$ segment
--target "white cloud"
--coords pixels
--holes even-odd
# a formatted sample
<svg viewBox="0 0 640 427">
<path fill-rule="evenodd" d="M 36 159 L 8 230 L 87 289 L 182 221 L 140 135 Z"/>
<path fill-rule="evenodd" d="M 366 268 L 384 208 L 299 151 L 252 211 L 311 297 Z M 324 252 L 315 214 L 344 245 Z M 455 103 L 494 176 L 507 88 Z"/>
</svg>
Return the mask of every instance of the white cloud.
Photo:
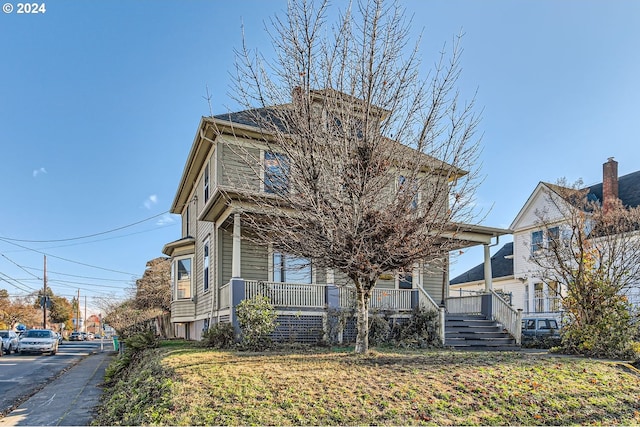
<svg viewBox="0 0 640 427">
<path fill-rule="evenodd" d="M 168 214 L 164 214 L 156 223 L 156 225 L 160 226 L 171 225 L 169 224 L 173 224 L 177 221 L 170 215 Z"/>
<path fill-rule="evenodd" d="M 145 208 L 150 209 L 155 205 L 157 204 L 158 200 L 157 195 L 153 194 L 155 195 L 150 195 L 144 202 L 144 204 Z"/>
<path fill-rule="evenodd" d="M 35 179 L 38 175 L 43 174 L 47 174 L 46 168 L 42 167 L 41 168 L 33 170 L 33 176 Z"/>
</svg>

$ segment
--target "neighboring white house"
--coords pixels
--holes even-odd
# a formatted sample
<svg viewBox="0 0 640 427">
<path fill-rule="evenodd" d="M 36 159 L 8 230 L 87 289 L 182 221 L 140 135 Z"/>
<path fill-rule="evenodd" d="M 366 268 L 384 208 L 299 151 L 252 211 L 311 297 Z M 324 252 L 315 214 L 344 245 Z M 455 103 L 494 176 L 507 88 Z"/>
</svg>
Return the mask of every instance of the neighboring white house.
<svg viewBox="0 0 640 427">
<path fill-rule="evenodd" d="M 563 291 L 557 282 L 546 282 L 540 278 L 538 267 L 531 259 L 531 254 L 537 250 L 545 248 L 549 240 L 560 233 L 564 218 L 558 209 L 549 201 L 551 196 L 565 203 L 556 192 L 557 185 L 541 182 L 536 187 L 509 227 L 513 232 L 513 242 L 505 245 L 491 258 L 493 270 L 493 289 L 511 296 L 511 302 L 514 308 L 523 310 L 523 316 L 532 317 L 561 317 L 562 308 L 558 294 Z M 640 205 L 640 170 L 618 178 L 616 161 L 611 158 L 603 166 L 603 182 L 589 187 L 589 199 L 603 203 L 610 198 L 619 198 L 624 206 L 635 207 Z M 457 296 L 465 292 L 482 291 L 484 287 L 484 270 L 478 266 L 450 280 L 450 296 Z M 631 302 L 640 307 L 640 287 L 633 289 L 627 294 Z M 545 212 L 546 221 L 552 224 L 557 221 L 558 227 L 551 227 L 544 231 L 540 224 L 539 212 Z"/>
</svg>

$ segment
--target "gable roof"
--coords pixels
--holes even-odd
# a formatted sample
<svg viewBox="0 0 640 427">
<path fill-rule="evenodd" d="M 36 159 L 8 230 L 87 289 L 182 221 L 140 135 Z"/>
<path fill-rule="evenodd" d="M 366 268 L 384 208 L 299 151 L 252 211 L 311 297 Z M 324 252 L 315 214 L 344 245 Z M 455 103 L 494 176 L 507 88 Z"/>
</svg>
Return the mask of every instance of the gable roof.
<svg viewBox="0 0 640 427">
<path fill-rule="evenodd" d="M 502 248 L 491 257 L 492 278 L 500 278 L 510 276 L 512 276 L 514 271 L 513 254 L 513 242 L 505 244 Z M 480 281 L 484 281 L 484 264 L 480 264 L 449 281 L 451 285 L 470 282 Z"/>
<path fill-rule="evenodd" d="M 640 205 L 640 171 L 637 171 L 618 178 L 618 196 L 624 207 L 636 207 Z M 602 193 L 603 191 L 603 183 L 599 183 L 588 187 L 590 195 L 595 196 L 596 200 L 602 203 L 603 197 Z"/>
</svg>

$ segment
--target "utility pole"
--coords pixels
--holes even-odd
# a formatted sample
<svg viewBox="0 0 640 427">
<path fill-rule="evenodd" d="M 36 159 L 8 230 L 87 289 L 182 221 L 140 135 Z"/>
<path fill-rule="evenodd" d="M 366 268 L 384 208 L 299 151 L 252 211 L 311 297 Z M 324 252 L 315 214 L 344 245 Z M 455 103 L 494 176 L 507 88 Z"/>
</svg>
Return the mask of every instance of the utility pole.
<svg viewBox="0 0 640 427">
<path fill-rule="evenodd" d="M 48 300 L 47 295 L 47 287 L 46 264 L 46 255 L 44 255 L 44 265 L 43 288 L 43 297 L 41 300 L 43 308 L 43 329 L 47 329 L 47 304 Z"/>
<path fill-rule="evenodd" d="M 85 294 L 84 300 L 85 298 L 84 321 L 85 319 L 84 326 L 84 332 L 87 333 L 87 297 Z"/>
<path fill-rule="evenodd" d="M 78 288 L 77 294 L 76 313 L 75 332 L 79 332 L 80 316 L 80 291 Z"/>
</svg>

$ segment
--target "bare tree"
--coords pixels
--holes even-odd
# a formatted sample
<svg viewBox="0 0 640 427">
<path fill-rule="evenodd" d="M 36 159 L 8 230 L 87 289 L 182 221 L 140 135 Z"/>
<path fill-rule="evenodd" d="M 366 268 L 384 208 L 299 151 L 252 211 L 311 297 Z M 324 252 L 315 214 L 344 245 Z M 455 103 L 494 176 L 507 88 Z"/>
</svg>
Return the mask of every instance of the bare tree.
<svg viewBox="0 0 640 427">
<path fill-rule="evenodd" d="M 544 233 L 546 243 L 540 243 L 539 250 L 533 252 L 531 259 L 539 268 L 538 275 L 548 283 L 554 282 L 562 285 L 563 292 L 559 295 L 567 317 L 563 339 L 563 347 L 568 352 L 597 356 L 618 357 L 625 356 L 635 332 L 630 312 L 629 293 L 636 292 L 640 282 L 640 207 L 631 208 L 623 206 L 619 200 L 611 201 L 604 206 L 589 196 L 589 189 L 584 189 L 581 181 L 569 185 L 562 179 L 557 185 L 549 185 L 550 190 L 547 195 L 548 209 L 537 213 L 539 224 Z"/>
<path fill-rule="evenodd" d="M 171 289 L 170 282 L 170 269 L 171 263 L 169 258 L 163 257 L 159 257 L 147 262 L 147 267 L 142 277 L 136 281 L 135 302 L 136 308 L 146 311 L 150 317 L 154 317 L 157 323 L 160 334 L 166 338 L 173 338 L 173 330 L 170 320 Z"/>
<path fill-rule="evenodd" d="M 430 75 L 421 79 L 418 45 L 408 46 L 409 22 L 399 4 L 365 0 L 344 11 L 335 26 L 327 26 L 328 1 L 317 5 L 303 0 L 290 2 L 285 20 L 273 19 L 271 36 L 277 57 L 271 64 L 245 47 L 238 54 L 235 99 L 247 109 L 239 114 L 260 131 L 259 142 L 232 145 L 241 159 L 255 171 L 252 182 L 247 181 L 243 196 L 250 198 L 253 213 L 242 216 L 256 240 L 297 257 L 312 260 L 314 267 L 331 269 L 355 287 L 357 299 L 357 353 L 368 352 L 368 308 L 372 290 L 382 273 L 410 271 L 415 264 L 446 259 L 458 223 L 472 221 L 472 201 L 477 183 L 478 138 L 474 137 L 479 118 L 474 112 L 474 101 L 461 103 L 456 88 L 460 72 L 460 45 L 457 37 L 450 54 L 442 53 Z M 269 154 L 261 158 L 257 150 L 242 149 L 251 143 Z M 262 191 L 256 191 L 255 181 L 259 179 Z M 237 138 L 246 136 L 238 129 Z"/>
<path fill-rule="evenodd" d="M 170 258 L 159 257 L 147 262 L 146 268 L 142 277 L 135 282 L 135 286 L 128 289 L 128 299 L 123 300 L 112 297 L 96 298 L 97 304 L 105 314 L 104 321 L 114 328 L 120 336 L 125 337 L 137 332 L 141 332 L 153 327 L 157 327 L 157 333 L 166 338 L 173 338 L 173 329 L 170 322 Z"/>
</svg>

